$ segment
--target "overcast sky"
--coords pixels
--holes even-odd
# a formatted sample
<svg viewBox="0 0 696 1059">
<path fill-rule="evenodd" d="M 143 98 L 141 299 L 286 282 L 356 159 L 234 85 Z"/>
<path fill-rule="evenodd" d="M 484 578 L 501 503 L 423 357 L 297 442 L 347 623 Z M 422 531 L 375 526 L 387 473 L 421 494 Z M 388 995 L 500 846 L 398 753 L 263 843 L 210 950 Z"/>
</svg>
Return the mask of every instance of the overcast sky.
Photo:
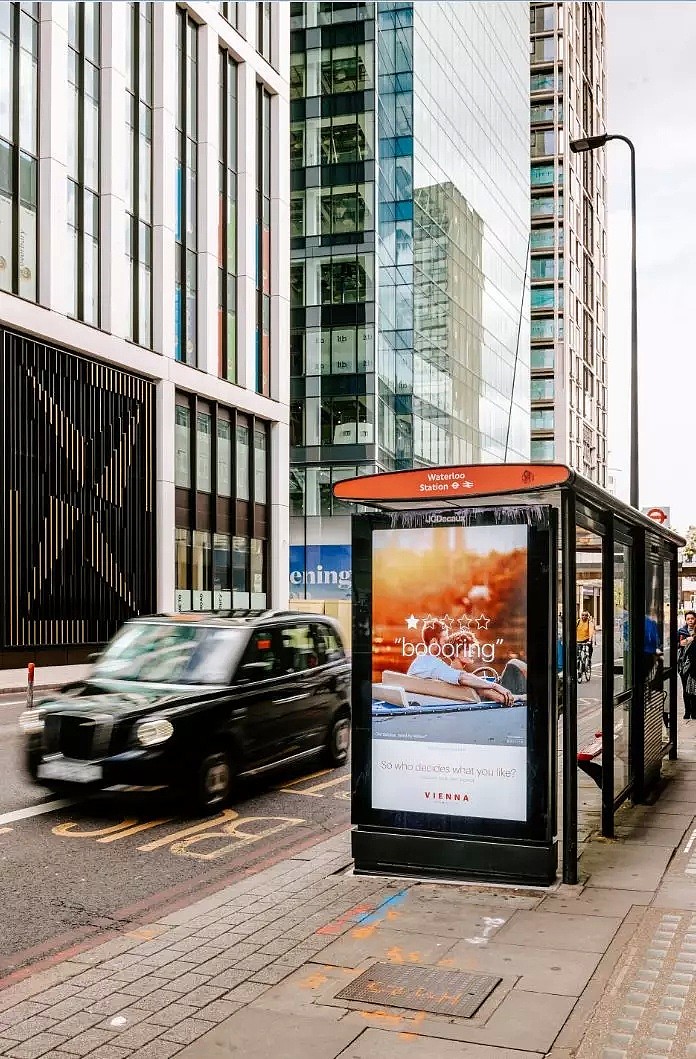
<svg viewBox="0 0 696 1059">
<path fill-rule="evenodd" d="M 608 130 L 629 136 L 635 144 L 637 164 L 637 203 L 640 505 L 671 506 L 671 525 L 684 531 L 696 518 L 696 2 L 630 2 L 606 0 Z M 630 310 L 630 197 L 628 149 L 620 142 L 608 145 L 609 260 L 608 265 L 609 467 L 621 469 L 619 495 L 628 498 Z"/>
</svg>

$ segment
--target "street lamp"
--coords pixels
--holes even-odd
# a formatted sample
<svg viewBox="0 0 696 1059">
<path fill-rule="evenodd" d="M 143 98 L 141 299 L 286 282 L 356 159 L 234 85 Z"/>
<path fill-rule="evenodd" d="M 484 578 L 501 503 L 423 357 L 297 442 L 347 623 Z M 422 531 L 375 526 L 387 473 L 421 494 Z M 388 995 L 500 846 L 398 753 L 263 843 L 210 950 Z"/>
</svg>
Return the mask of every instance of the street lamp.
<svg viewBox="0 0 696 1059">
<path fill-rule="evenodd" d="M 635 172 L 635 149 L 632 141 L 623 135 L 602 133 L 598 135 L 585 137 L 570 141 L 569 146 L 572 153 L 590 152 L 605 145 L 610 140 L 620 140 L 629 147 L 630 155 L 632 248 L 631 269 L 631 350 L 630 395 L 631 406 L 630 421 L 630 504 L 637 509 L 639 505 L 639 467 L 638 444 L 638 365 L 637 342 L 637 280 L 636 257 L 636 195 Z"/>
</svg>

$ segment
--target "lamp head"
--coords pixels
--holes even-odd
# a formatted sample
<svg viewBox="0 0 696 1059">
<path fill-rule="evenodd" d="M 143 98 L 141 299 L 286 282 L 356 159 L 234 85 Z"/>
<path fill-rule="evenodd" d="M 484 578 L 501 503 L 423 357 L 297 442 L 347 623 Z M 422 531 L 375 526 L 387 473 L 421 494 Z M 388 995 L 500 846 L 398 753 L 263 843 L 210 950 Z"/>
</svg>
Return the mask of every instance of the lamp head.
<svg viewBox="0 0 696 1059">
<path fill-rule="evenodd" d="M 594 150 L 605 145 L 610 136 L 606 132 L 602 134 L 580 138 L 569 142 L 570 152 L 577 153 L 582 153 Z"/>
</svg>

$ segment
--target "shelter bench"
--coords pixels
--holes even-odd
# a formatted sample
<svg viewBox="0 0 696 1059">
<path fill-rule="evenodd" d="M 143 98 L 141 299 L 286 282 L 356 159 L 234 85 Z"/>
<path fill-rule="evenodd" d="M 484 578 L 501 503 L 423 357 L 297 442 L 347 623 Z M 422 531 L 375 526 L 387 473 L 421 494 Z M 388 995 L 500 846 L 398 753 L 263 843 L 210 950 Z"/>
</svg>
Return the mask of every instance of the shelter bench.
<svg viewBox="0 0 696 1059">
<path fill-rule="evenodd" d="M 596 738 L 578 749 L 577 758 L 578 768 L 589 776 L 597 785 L 601 790 L 602 784 L 602 765 L 600 760 L 602 753 L 602 738 L 601 733 L 596 733 Z"/>
</svg>

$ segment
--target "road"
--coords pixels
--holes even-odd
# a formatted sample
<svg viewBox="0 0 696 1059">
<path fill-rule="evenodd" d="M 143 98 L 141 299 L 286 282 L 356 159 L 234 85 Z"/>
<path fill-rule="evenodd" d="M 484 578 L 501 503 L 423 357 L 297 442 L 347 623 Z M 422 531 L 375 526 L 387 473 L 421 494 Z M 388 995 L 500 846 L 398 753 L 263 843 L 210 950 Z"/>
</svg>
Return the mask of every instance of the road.
<svg viewBox="0 0 696 1059">
<path fill-rule="evenodd" d="M 206 819 L 182 815 L 184 809 L 163 790 L 110 792 L 67 804 L 28 782 L 22 773 L 17 719 L 24 705 L 22 697 L 0 695 L 0 870 L 3 882 L 3 907 L 0 916 L 0 981 L 12 972 L 113 931 L 149 920 L 177 903 L 185 903 L 275 859 L 344 828 L 349 824 L 350 768 L 329 771 L 321 769 L 287 772 L 242 789 L 236 802 L 224 812 Z M 591 740 L 600 723 L 601 670 L 596 666 L 590 683 L 579 687 L 579 743 Z"/>
<path fill-rule="evenodd" d="M 0 696 L 0 868 L 3 906 L 0 915 L 0 982 L 14 971 L 113 931 L 146 921 L 174 905 L 193 900 L 262 865 L 345 828 L 349 821 L 349 768 L 326 771 L 318 763 L 313 771 L 285 771 L 264 782 L 242 788 L 235 803 L 223 812 L 205 819 L 185 815 L 166 790 L 134 790 L 108 793 L 67 804 L 27 782 L 22 773 L 17 719 L 25 703 L 16 696 Z"/>
</svg>

